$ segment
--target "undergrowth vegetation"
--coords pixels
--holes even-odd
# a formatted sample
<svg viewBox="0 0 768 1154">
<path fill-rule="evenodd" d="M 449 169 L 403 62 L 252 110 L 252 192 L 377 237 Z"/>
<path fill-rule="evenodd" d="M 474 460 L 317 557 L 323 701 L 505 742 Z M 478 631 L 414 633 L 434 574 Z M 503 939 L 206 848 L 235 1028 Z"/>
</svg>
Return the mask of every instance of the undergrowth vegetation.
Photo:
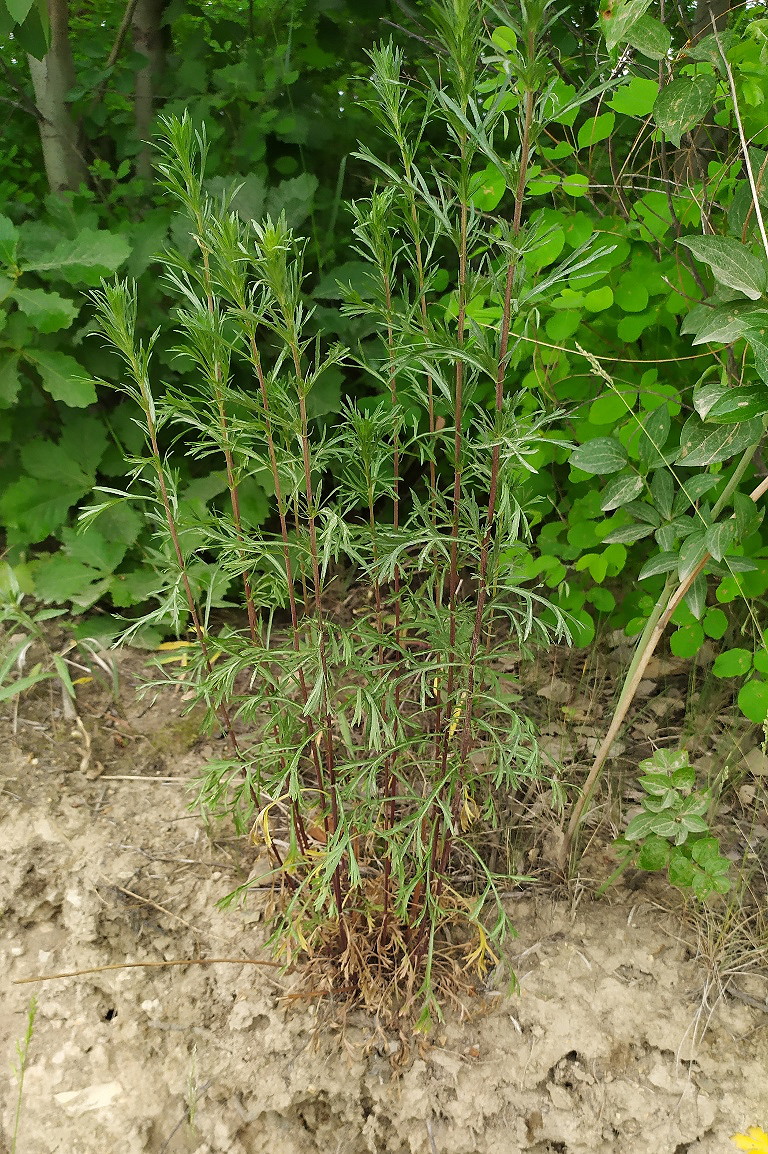
<svg viewBox="0 0 768 1154">
<path fill-rule="evenodd" d="M 768 718 L 768 677 L 762 604 L 768 581 L 761 503 L 768 485 L 761 455 L 768 405 L 765 101 L 768 97 L 767 25 L 757 7 L 695 30 L 656 18 L 650 0 L 620 0 L 601 13 L 591 55 L 579 39 L 580 22 L 545 0 L 526 0 L 511 14 L 462 0 L 419 9 L 417 36 L 371 47 L 369 80 L 351 95 L 365 141 L 348 161 L 356 176 L 344 262 L 324 262 L 316 234 L 286 196 L 249 197 L 250 183 L 210 178 L 211 134 L 200 116 L 166 115 L 156 156 L 157 200 L 174 220 L 159 286 L 107 279 L 76 307 L 47 281 L 92 285 L 105 273 L 130 267 L 120 238 L 96 227 L 45 256 L 45 228 L 2 217 L 8 437 L 30 420 L 17 366 L 48 396 L 64 403 L 41 437 L 18 441 L 4 463 L 11 480 L 0 498 L 10 549 L 2 583 L 17 617 L 25 597 L 129 609 L 123 635 L 150 645 L 174 631 L 189 651 L 183 681 L 227 740 L 227 754 L 206 769 L 197 800 L 208 813 L 230 817 L 263 845 L 283 894 L 271 941 L 282 958 L 311 957 L 314 983 L 375 1009 L 419 1010 L 426 1023 L 444 1000 L 495 965 L 509 924 L 502 893 L 514 876 L 486 853 L 486 833 L 507 819 L 507 802 L 536 782 L 563 831 L 551 863 L 564 874 L 577 856 L 587 807 L 654 653 L 671 624 L 671 653 L 685 659 L 722 640 L 713 675 L 735 680 L 741 713 L 758 727 Z M 546 771 L 510 669 L 553 641 L 588 647 L 600 622 L 638 640 L 614 714 L 574 796 L 550 764 Z M 622 865 L 662 871 L 701 900 L 729 889 L 728 867 L 712 828 L 718 793 L 697 779 L 685 750 L 665 749 L 643 764 L 641 808 L 617 843 Z M 48 340 L 84 309 L 89 364 L 97 365 L 95 332 L 108 337 L 107 366 L 88 377 Z M 28 547 L 54 537 L 61 549 L 33 557 Z M 242 607 L 243 627 L 216 612 Z M 96 480 L 97 503 L 81 507 Z"/>
</svg>

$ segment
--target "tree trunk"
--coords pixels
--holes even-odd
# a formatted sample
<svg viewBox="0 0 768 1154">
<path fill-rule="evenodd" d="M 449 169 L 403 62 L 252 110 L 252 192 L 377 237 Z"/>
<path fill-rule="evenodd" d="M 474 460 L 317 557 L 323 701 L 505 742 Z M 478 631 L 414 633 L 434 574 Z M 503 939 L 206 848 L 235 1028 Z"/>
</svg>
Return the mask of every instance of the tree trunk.
<svg viewBox="0 0 768 1154">
<path fill-rule="evenodd" d="M 48 0 L 51 37 L 50 49 L 42 61 L 28 55 L 31 78 L 39 117 L 40 133 L 45 168 L 50 190 L 55 193 L 77 189 L 87 176 L 87 170 L 78 142 L 78 131 L 66 99 L 75 82 L 74 66 L 69 36 L 69 21 L 68 0 Z"/>
<path fill-rule="evenodd" d="M 145 144 L 137 155 L 136 168 L 137 175 L 147 179 L 152 179 L 152 150 L 146 142 L 150 139 L 157 89 L 165 68 L 166 56 L 166 42 L 164 33 L 163 20 L 166 0 L 137 0 L 132 21 L 133 42 L 135 51 L 146 57 L 147 64 L 136 74 L 134 112 L 137 139 Z"/>
</svg>

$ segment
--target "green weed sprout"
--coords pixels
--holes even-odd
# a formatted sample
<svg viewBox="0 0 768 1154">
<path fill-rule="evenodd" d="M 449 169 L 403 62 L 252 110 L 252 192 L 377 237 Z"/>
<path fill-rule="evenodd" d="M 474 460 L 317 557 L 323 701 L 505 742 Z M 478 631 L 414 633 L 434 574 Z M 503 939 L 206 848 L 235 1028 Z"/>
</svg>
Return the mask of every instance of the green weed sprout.
<svg viewBox="0 0 768 1154">
<path fill-rule="evenodd" d="M 731 862 L 720 853 L 719 840 L 711 834 L 706 816 L 712 805 L 711 792 L 695 788 L 695 768 L 690 765 L 687 752 L 660 749 L 638 766 L 643 773 L 638 782 L 645 793 L 641 801 L 642 810 L 629 823 L 623 835 L 613 843 L 622 860 L 619 867 L 600 888 L 599 893 L 604 892 L 630 864 L 647 871 L 666 870 L 671 884 L 690 891 L 702 901 L 712 893 L 727 894 L 732 884 L 728 874 Z"/>
<path fill-rule="evenodd" d="M 27 1013 L 27 1022 L 24 1037 L 16 1043 L 17 1062 L 14 1071 L 18 1086 L 18 1090 L 15 1107 L 13 1129 L 10 1148 L 10 1154 L 16 1154 L 23 1101 L 24 1082 L 29 1056 L 29 1051 L 33 1035 L 38 1006 L 37 996 L 33 996 L 30 1001 Z"/>
</svg>

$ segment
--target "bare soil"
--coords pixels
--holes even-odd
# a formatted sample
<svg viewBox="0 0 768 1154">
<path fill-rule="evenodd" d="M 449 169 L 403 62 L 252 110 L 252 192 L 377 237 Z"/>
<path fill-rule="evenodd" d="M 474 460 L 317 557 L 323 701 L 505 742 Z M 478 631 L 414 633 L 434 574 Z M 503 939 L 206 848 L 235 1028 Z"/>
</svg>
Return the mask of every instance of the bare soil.
<svg viewBox="0 0 768 1154">
<path fill-rule="evenodd" d="M 10 1067 L 33 992 L 39 999 L 21 1115 L 17 1154 L 544 1154 L 705 1154 L 733 1150 L 730 1135 L 751 1125 L 768 1126 L 768 1009 L 757 977 L 739 986 L 748 998 L 701 998 L 711 974 L 679 909 L 660 904 L 665 888 L 651 879 L 596 900 L 579 887 L 561 897 L 541 887 L 521 888 L 508 898 L 519 937 L 509 945 L 504 967 L 461 1013 L 453 1012 L 427 1039 L 376 1034 L 373 1023 L 322 1008 L 310 997 L 297 997 L 297 977 L 248 963 L 262 954 L 270 892 L 254 890 L 243 909 L 218 910 L 214 902 L 260 869 L 257 850 L 220 827 L 209 829 L 188 808 L 188 784 L 217 746 L 197 739 L 197 723 L 183 717 L 184 701 L 173 691 L 142 700 L 134 692 L 136 657 L 123 663 L 119 705 L 99 685 L 84 686 L 79 704 L 82 726 L 63 720 L 56 688 L 22 699 L 14 726 L 10 707 L 0 725 L 4 753 L 0 805 L 0 964 L 4 981 L 0 1014 L 0 1149 L 9 1150 L 18 1089 Z M 34 975 L 135 962 L 229 957 L 240 962 L 107 970 L 30 985 L 13 984 Z M 522 992 L 508 995 L 506 977 L 515 972 Z M 549 736 L 558 745 L 559 721 Z"/>
</svg>

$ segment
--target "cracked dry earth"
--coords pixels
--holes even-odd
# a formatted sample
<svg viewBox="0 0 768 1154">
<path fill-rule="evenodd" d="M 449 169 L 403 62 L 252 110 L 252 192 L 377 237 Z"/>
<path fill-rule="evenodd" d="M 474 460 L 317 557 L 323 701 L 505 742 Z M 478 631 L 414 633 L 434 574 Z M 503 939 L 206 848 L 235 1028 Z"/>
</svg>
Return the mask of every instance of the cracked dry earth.
<svg viewBox="0 0 768 1154">
<path fill-rule="evenodd" d="M 716 1154 L 734 1150 L 728 1136 L 753 1124 L 768 1127 L 768 1013 L 730 997 L 717 1002 L 703 1038 L 700 1009 L 704 970 L 685 944 L 680 918 L 654 904 L 649 890 L 613 892 L 609 901 L 562 902 L 523 890 L 510 899 L 519 936 L 508 948 L 508 964 L 522 981 L 519 996 L 492 989 L 475 1001 L 466 1020 L 452 1016 L 395 1072 L 391 1058 L 397 1044 L 382 1037 L 372 1044 L 364 1020 L 347 1021 L 343 1039 L 308 999 L 285 1002 L 294 979 L 248 964 L 106 970 L 31 986 L 12 983 L 30 975 L 131 961 L 213 957 L 258 958 L 267 893 L 254 893 L 244 911 L 219 911 L 213 903 L 257 868 L 256 851 L 218 829 L 208 832 L 186 807 L 185 785 L 214 749 L 194 743 L 178 696 L 108 707 L 95 691 L 80 704 L 92 747 L 86 752 L 81 731 L 61 719 L 47 696 L 21 703 L 16 734 L 2 722 L 2 916 L 0 934 L 3 994 L 0 1010 L 0 1149 L 10 1149 L 17 1089 L 10 1068 L 33 990 L 40 1002 L 29 1057 L 17 1150 L 19 1154 L 544 1154 Z"/>
</svg>

